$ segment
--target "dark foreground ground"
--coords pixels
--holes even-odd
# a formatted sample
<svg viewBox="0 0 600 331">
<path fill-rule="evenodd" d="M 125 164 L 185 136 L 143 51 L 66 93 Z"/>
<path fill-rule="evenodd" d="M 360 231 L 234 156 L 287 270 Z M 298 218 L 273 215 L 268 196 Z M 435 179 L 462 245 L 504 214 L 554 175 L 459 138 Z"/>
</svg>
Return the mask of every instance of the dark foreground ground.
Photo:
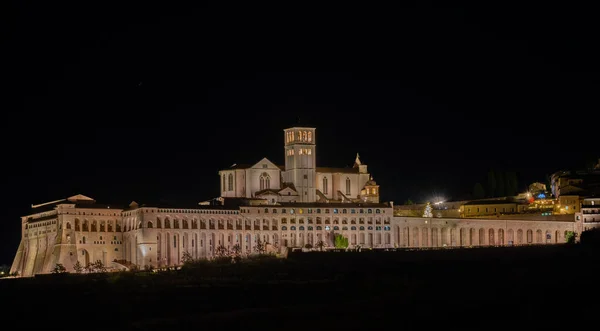
<svg viewBox="0 0 600 331">
<path fill-rule="evenodd" d="M 196 268 L 176 272 L 99 275 L 56 275 L 26 279 L 6 279 L 0 281 L 0 293 L 3 301 L 2 322 L 5 327 L 32 329 L 40 327 L 55 330 L 179 330 L 187 329 L 246 330 L 371 330 L 386 328 L 397 330 L 532 330 L 585 328 L 597 329 L 600 321 L 600 254 L 595 250 L 566 246 L 487 248 L 417 252 L 299 253 L 286 260 L 254 260 L 235 265 L 204 264 Z"/>
</svg>

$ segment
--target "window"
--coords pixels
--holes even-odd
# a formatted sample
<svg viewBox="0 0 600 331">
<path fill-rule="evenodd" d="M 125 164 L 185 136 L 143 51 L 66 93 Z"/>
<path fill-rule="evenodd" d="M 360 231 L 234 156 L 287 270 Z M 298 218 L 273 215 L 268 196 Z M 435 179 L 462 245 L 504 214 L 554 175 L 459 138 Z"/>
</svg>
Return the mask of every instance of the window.
<svg viewBox="0 0 600 331">
<path fill-rule="evenodd" d="M 267 173 L 263 173 L 260 177 L 259 179 L 260 189 L 261 190 L 269 189 L 270 187 L 270 177 Z"/>
<path fill-rule="evenodd" d="M 351 183 L 350 178 L 347 178 L 346 181 L 346 195 L 350 195 L 351 193 Z"/>
<path fill-rule="evenodd" d="M 310 131 L 308 131 L 308 141 L 311 142 L 312 142 L 312 132 Z"/>
<path fill-rule="evenodd" d="M 228 191 L 233 191 L 233 174 L 229 174 L 228 179 Z"/>
<path fill-rule="evenodd" d="M 224 174 L 222 177 L 222 191 L 224 192 L 226 189 L 226 177 Z"/>
<path fill-rule="evenodd" d="M 336 214 L 338 213 L 338 209 L 336 207 L 334 210 L 333 208 L 333 213 Z"/>
<path fill-rule="evenodd" d="M 323 179 L 323 192 L 324 194 L 328 194 L 328 180 L 325 176 Z"/>
</svg>

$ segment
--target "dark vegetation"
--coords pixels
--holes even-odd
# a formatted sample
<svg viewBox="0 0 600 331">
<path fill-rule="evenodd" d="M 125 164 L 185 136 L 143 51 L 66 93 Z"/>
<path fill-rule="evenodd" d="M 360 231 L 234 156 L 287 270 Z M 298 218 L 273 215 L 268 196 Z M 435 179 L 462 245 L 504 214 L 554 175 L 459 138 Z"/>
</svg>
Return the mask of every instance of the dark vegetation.
<svg viewBox="0 0 600 331">
<path fill-rule="evenodd" d="M 228 259 L 213 261 L 190 261 L 181 270 L 154 272 L 143 271 L 106 274 L 73 274 L 61 273 L 22 279 L 8 279 L 0 281 L 0 292 L 5 303 L 4 314 L 5 325 L 24 325 L 27 329 L 41 326 L 66 330 L 185 330 L 189 329 L 246 330 L 368 330 L 380 328 L 419 330 L 439 329 L 534 330 L 581 327 L 587 322 L 595 323 L 598 309 L 598 289 L 600 250 L 582 235 L 582 244 L 543 246 L 392 252 L 363 250 L 359 252 L 329 252 L 291 253 L 287 260 L 268 256 L 246 259 L 233 263 Z"/>
</svg>

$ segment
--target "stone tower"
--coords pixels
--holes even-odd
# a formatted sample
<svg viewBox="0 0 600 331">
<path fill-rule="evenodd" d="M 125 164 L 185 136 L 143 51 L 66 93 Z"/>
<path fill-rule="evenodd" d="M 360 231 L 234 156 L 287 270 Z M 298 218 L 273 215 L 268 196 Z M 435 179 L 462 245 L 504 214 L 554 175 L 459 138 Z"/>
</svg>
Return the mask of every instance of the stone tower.
<svg viewBox="0 0 600 331">
<path fill-rule="evenodd" d="M 316 173 L 315 128 L 301 127 L 291 127 L 293 128 L 284 129 L 285 169 L 283 173 L 283 180 L 285 184 L 293 184 L 298 194 L 298 202 L 316 202 Z"/>
</svg>

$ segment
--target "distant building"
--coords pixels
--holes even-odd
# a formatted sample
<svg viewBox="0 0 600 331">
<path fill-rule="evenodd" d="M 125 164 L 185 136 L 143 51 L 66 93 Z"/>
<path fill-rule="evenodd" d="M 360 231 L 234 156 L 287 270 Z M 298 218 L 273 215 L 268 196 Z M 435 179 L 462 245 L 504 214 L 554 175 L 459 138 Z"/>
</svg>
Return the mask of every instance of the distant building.
<svg viewBox="0 0 600 331">
<path fill-rule="evenodd" d="M 575 217 L 579 232 L 584 231 L 591 229 L 600 227 L 600 196 L 598 197 L 591 197 L 582 199 L 581 207 L 581 211 L 575 214 Z"/>
<path fill-rule="evenodd" d="M 493 215 L 521 213 L 525 211 L 527 207 L 527 204 L 523 203 L 506 200 L 492 199 L 494 200 L 476 200 L 465 203 L 460 208 L 460 212 L 462 217 L 488 216 Z"/>
<path fill-rule="evenodd" d="M 551 190 L 554 197 L 559 198 L 563 194 L 584 196 L 590 194 L 590 192 L 596 192 L 600 191 L 600 170 L 596 169 L 590 171 L 586 170 L 582 171 L 560 171 L 551 175 Z"/>
<path fill-rule="evenodd" d="M 574 214 L 580 212 L 581 208 L 581 197 L 576 194 L 562 194 L 558 199 L 557 209 L 556 212 L 563 214 Z"/>
<path fill-rule="evenodd" d="M 545 193 L 547 190 L 546 185 L 542 183 L 538 182 L 536 182 L 529 185 L 529 191 L 532 195 L 536 195 L 540 193 Z"/>
</svg>

